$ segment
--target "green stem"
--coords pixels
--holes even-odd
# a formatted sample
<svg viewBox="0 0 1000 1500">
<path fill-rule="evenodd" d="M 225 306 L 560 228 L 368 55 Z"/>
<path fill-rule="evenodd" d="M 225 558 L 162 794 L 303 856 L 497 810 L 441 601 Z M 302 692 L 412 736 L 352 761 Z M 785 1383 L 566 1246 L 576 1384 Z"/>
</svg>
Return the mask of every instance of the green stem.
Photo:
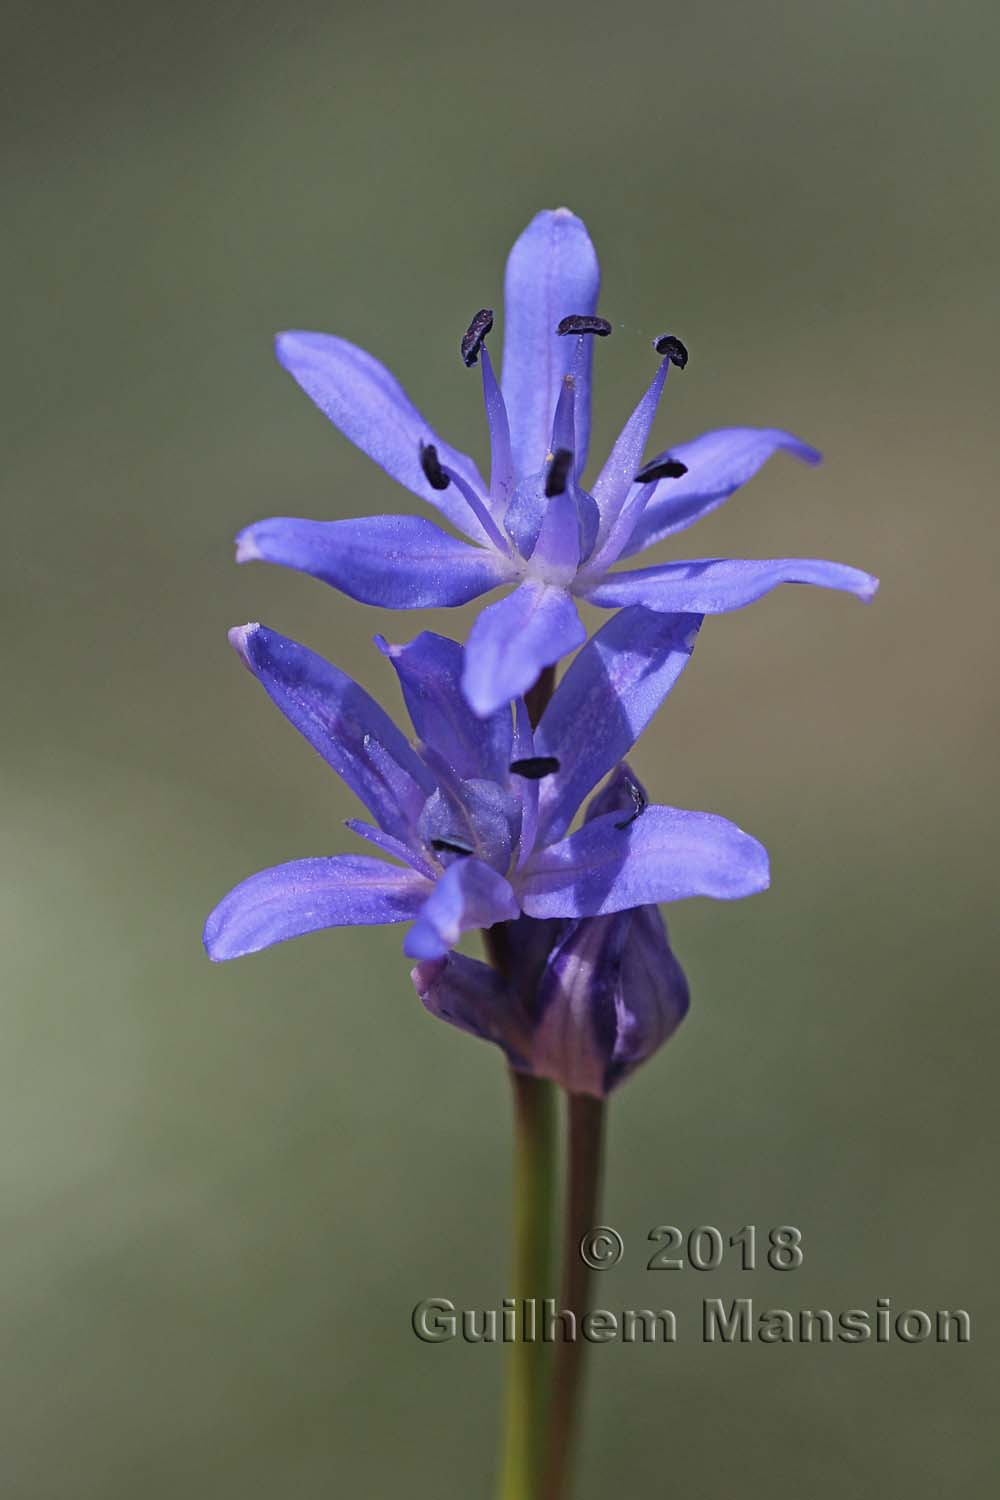
<svg viewBox="0 0 1000 1500">
<path fill-rule="evenodd" d="M 557 1128 L 554 1086 L 546 1080 L 510 1070 L 514 1109 L 513 1202 L 513 1285 L 517 1322 L 517 1340 L 509 1346 L 498 1500 L 543 1500 L 542 1477 L 548 1415 L 549 1348 L 544 1342 L 525 1340 L 525 1303 L 533 1301 L 536 1314 L 542 1299 L 550 1294 L 552 1270 L 552 1226 L 556 1196 Z M 514 968 L 509 924 L 500 924 L 483 933 L 487 954 L 497 971 L 511 980 Z M 546 668 L 524 697 L 532 726 L 536 726 L 555 688 L 555 666 Z M 536 1318 L 531 1323 L 537 1336 Z"/>
<path fill-rule="evenodd" d="M 513 1256 L 513 1296 L 516 1300 L 519 1338 L 509 1346 L 502 1455 L 498 1500 L 541 1500 L 541 1468 L 547 1404 L 548 1346 L 541 1342 L 524 1340 L 525 1300 L 534 1299 L 537 1306 L 550 1290 L 553 1203 L 555 1195 L 556 1147 L 556 1115 L 553 1086 L 546 1081 L 511 1070 L 514 1105 Z"/>
<path fill-rule="evenodd" d="M 598 1218 L 605 1118 L 605 1100 L 579 1094 L 568 1096 L 568 1156 L 560 1296 L 559 1306 L 576 1314 L 576 1337 L 556 1344 L 543 1473 L 543 1500 L 567 1500 L 571 1493 L 573 1449 L 578 1423 L 587 1340 L 582 1337 L 580 1325 L 588 1309 L 590 1269 L 581 1253 L 581 1240 L 595 1227 Z"/>
</svg>

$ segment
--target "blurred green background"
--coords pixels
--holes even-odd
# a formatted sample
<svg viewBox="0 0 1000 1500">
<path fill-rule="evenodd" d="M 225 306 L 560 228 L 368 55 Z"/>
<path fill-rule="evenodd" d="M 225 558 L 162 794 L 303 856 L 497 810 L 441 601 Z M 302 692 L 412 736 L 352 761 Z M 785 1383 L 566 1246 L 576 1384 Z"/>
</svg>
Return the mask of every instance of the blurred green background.
<svg viewBox="0 0 1000 1500">
<path fill-rule="evenodd" d="M 690 1332 L 674 1349 L 609 1346 L 593 1352 L 579 1493 L 830 1496 L 981 1496 L 998 1454 L 988 1377 L 995 1339 L 996 715 L 992 604 L 996 552 L 997 9 L 985 2 L 470 5 L 12 4 L 5 23 L 4 646 L 0 1344 L 0 1492 L 14 1500 L 360 1495 L 464 1498 L 488 1493 L 502 1350 L 416 1342 L 408 1314 L 420 1297 L 490 1307 L 507 1291 L 508 1098 L 498 1055 L 425 1016 L 410 988 L 395 929 L 320 935 L 231 966 L 210 968 L 199 947 L 203 915 L 238 878 L 268 863 L 347 847 L 352 799 L 254 687 L 226 647 L 225 627 L 257 617 L 329 654 L 395 707 L 399 697 L 369 638 L 407 639 L 425 624 L 465 633 L 471 616 L 386 617 L 297 575 L 232 565 L 234 531 L 273 512 L 331 517 L 418 507 L 331 429 L 271 359 L 270 336 L 287 325 L 341 332 L 388 361 L 442 433 L 483 454 L 478 384 L 460 368 L 456 343 L 475 307 L 497 303 L 506 248 L 537 208 L 567 203 L 589 222 L 616 336 L 597 350 L 595 454 L 650 376 L 649 337 L 669 325 L 691 345 L 689 370 L 671 381 L 657 431 L 664 445 L 720 424 L 782 424 L 825 449 L 818 472 L 781 458 L 690 538 L 695 553 L 832 556 L 883 576 L 876 604 L 794 588 L 704 628 L 693 666 L 638 751 L 639 770 L 661 800 L 726 812 L 771 848 L 774 889 L 750 903 L 675 907 L 670 922 L 695 998 L 679 1037 L 613 1103 L 606 1216 L 626 1237 L 626 1260 L 597 1284 L 603 1306 L 671 1305 Z M 751 1295 L 759 1305 L 968 1307 L 975 1323 L 971 1346 L 703 1347 L 692 1330 L 702 1297 Z M 807 1260 L 795 1276 L 645 1272 L 650 1226 L 799 1224 Z"/>
</svg>

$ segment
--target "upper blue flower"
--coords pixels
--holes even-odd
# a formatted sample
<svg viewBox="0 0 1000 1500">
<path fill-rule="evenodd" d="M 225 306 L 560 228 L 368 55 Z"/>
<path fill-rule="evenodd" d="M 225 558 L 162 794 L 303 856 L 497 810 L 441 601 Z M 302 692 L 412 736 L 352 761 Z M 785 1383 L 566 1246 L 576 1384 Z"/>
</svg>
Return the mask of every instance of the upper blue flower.
<svg viewBox="0 0 1000 1500">
<path fill-rule="evenodd" d="M 496 381 L 484 340 L 493 320 L 488 309 L 476 317 L 461 345 L 467 365 L 480 361 L 491 451 L 490 484 L 485 484 L 473 460 L 439 438 L 388 370 L 370 355 L 337 336 L 306 332 L 287 332 L 277 338 L 278 359 L 330 420 L 394 478 L 432 505 L 470 541 L 461 541 L 425 519 L 399 514 L 329 522 L 277 517 L 248 527 L 237 539 L 238 561 L 263 560 L 302 570 L 369 604 L 400 609 L 459 605 L 509 582 L 515 591 L 480 614 L 466 648 L 463 690 L 475 711 L 484 717 L 531 688 L 542 670 L 579 646 L 586 636 L 574 599 L 611 609 L 639 604 L 660 612 L 720 613 L 742 607 L 784 582 L 812 583 L 872 598 L 878 580 L 852 567 L 814 559 L 740 560 L 709 558 L 612 573 L 613 564 L 687 527 L 725 501 L 780 447 L 811 464 L 820 461 L 816 450 L 779 429 L 731 428 L 710 432 L 643 463 L 645 445 L 671 363 L 684 365 L 687 351 L 672 335 L 656 340 L 660 366 L 589 490 L 581 485 L 589 439 L 591 362 L 595 335 L 611 332 L 611 325 L 594 316 L 600 279 L 597 258 L 583 222 L 566 209 L 538 213 L 514 245 L 506 268 L 503 385 Z"/>
<path fill-rule="evenodd" d="M 528 916 L 540 919 L 594 916 L 697 895 L 733 900 L 762 890 L 768 885 L 768 855 L 757 841 L 720 816 L 648 804 L 636 782 L 629 814 L 608 810 L 568 834 L 574 816 L 593 786 L 622 760 L 688 662 L 700 617 L 661 615 L 638 606 L 619 613 L 579 652 L 532 732 L 523 700 L 485 717 L 472 713 L 461 693 L 462 648 L 439 636 L 424 633 L 408 646 L 382 646 L 398 675 L 419 742 L 416 749 L 361 687 L 319 656 L 257 624 L 232 632 L 233 645 L 280 709 L 366 805 L 378 826 L 352 819 L 348 826 L 395 861 L 346 855 L 299 860 L 249 877 L 223 900 L 206 923 L 205 944 L 212 959 L 230 959 L 324 927 L 411 921 L 404 948 L 412 958 L 443 957 L 465 931 Z"/>
</svg>

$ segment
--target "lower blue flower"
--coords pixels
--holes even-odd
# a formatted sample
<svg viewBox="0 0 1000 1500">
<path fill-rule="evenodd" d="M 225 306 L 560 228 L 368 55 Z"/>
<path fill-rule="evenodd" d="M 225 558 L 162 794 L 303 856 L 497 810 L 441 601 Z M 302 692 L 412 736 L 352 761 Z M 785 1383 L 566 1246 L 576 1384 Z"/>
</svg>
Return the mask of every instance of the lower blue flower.
<svg viewBox="0 0 1000 1500">
<path fill-rule="evenodd" d="M 228 960 L 325 927 L 410 922 L 403 950 L 417 960 L 441 959 L 467 930 L 513 921 L 523 914 L 542 921 L 602 916 L 699 895 L 732 900 L 762 891 L 768 884 L 768 858 L 761 844 L 721 816 L 649 804 L 634 778 L 598 798 L 579 830 L 567 832 L 586 795 L 621 762 L 686 665 L 702 618 L 693 614 L 668 616 L 637 606 L 619 613 L 578 653 L 533 732 L 523 700 L 482 718 L 471 711 L 462 693 L 463 648 L 428 632 L 404 647 L 379 643 L 398 675 L 417 737 L 413 745 L 371 697 L 345 674 L 310 651 L 256 623 L 231 632 L 231 640 L 247 666 L 285 715 L 365 804 L 375 823 L 350 819 L 349 828 L 388 857 L 338 855 L 297 860 L 254 875 L 231 891 L 208 918 L 203 941 L 212 960 Z"/>
</svg>

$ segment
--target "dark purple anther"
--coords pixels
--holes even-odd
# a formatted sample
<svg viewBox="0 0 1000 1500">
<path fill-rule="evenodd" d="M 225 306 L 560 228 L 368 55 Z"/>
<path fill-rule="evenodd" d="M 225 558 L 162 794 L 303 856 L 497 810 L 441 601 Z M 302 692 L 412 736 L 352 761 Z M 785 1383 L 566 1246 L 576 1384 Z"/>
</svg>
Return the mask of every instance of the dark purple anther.
<svg viewBox="0 0 1000 1500">
<path fill-rule="evenodd" d="M 512 761 L 509 767 L 511 773 L 523 778 L 531 780 L 538 780 L 555 773 L 560 769 L 560 762 L 558 758 L 553 756 L 531 756 Z"/>
<path fill-rule="evenodd" d="M 556 332 L 560 336 L 592 334 L 601 337 L 608 337 L 612 331 L 612 326 L 609 321 L 601 317 L 593 315 L 568 315 L 559 322 Z"/>
<path fill-rule="evenodd" d="M 653 341 L 654 350 L 661 355 L 668 356 L 671 362 L 679 368 L 684 369 L 688 361 L 688 351 L 682 341 L 672 334 L 663 334 Z"/>
<path fill-rule="evenodd" d="M 492 329 L 494 320 L 493 309 L 483 308 L 475 315 L 461 341 L 460 350 L 462 358 L 468 369 L 477 363 L 479 354 L 485 339 Z"/>
<path fill-rule="evenodd" d="M 572 464 L 573 456 L 569 449 L 559 447 L 553 455 L 545 480 L 544 493 L 546 498 L 553 498 L 564 493 Z"/>
<path fill-rule="evenodd" d="M 664 478 L 679 478 L 688 472 L 686 465 L 680 461 L 669 457 L 665 459 L 652 461 L 637 472 L 634 477 L 634 482 L 644 484 Z"/>
<path fill-rule="evenodd" d="M 421 443 L 420 448 L 420 459 L 421 467 L 425 477 L 432 488 L 437 491 L 442 491 L 448 488 L 450 480 L 441 467 L 435 445 Z"/>
<path fill-rule="evenodd" d="M 450 852 L 463 857 L 469 857 L 475 852 L 472 845 L 463 840 L 456 839 L 436 838 L 431 840 L 431 848 L 436 852 Z"/>
</svg>

